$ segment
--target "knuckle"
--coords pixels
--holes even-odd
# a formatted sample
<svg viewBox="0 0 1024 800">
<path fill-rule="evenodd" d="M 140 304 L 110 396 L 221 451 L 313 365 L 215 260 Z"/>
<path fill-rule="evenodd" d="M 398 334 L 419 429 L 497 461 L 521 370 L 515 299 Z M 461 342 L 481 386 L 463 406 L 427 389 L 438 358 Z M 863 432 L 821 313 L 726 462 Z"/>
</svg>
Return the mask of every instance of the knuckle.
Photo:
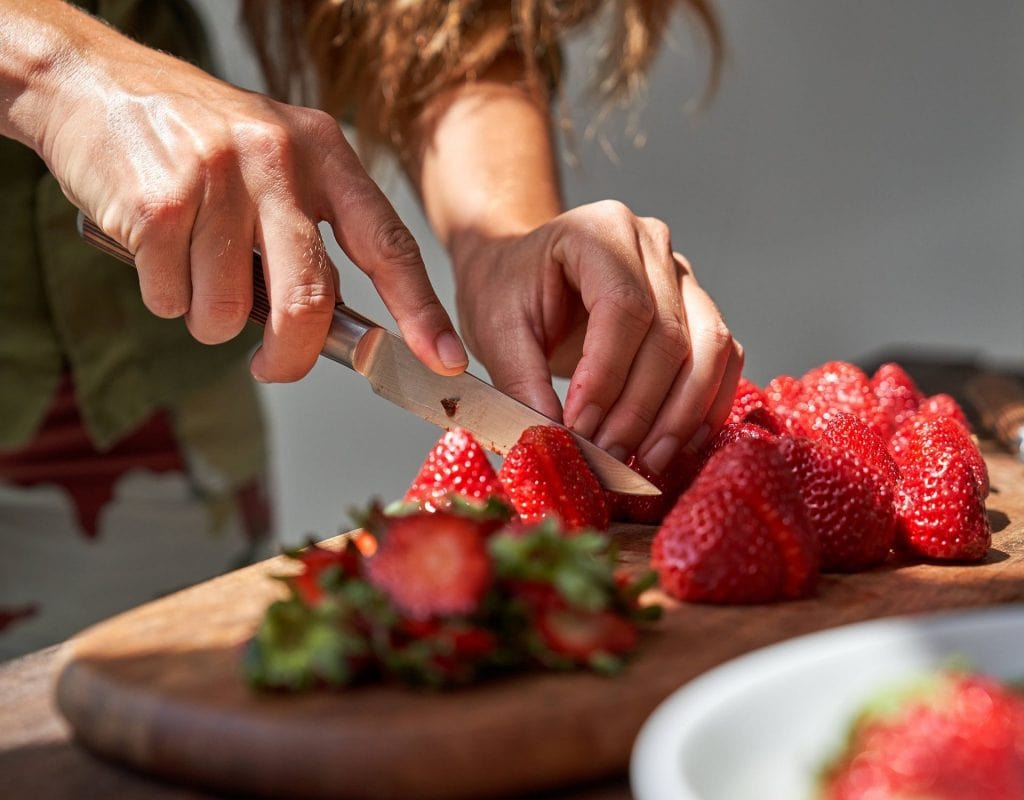
<svg viewBox="0 0 1024 800">
<path fill-rule="evenodd" d="M 679 363 L 686 359 L 690 350 L 690 342 L 689 333 L 683 321 L 677 317 L 669 315 L 662 318 L 659 333 L 656 344 L 667 358 Z"/>
<path fill-rule="evenodd" d="M 713 323 L 702 326 L 692 333 L 694 338 L 702 343 L 704 347 L 721 357 L 728 357 L 734 346 L 732 334 L 723 321 L 719 320 Z"/>
<path fill-rule="evenodd" d="M 232 295 L 208 296 L 198 300 L 196 305 L 203 308 L 205 316 L 212 321 L 229 324 L 238 323 L 245 319 L 248 315 L 251 305 L 246 298 L 239 294 Z"/>
<path fill-rule="evenodd" d="M 169 190 L 140 195 L 129 201 L 126 209 L 128 246 L 133 252 L 137 252 L 140 245 L 156 231 L 181 228 L 191 223 L 190 215 L 192 208 L 191 198 L 187 193 L 180 190 Z"/>
<path fill-rule="evenodd" d="M 614 308 L 617 316 L 627 323 L 639 328 L 648 328 L 656 312 L 654 299 L 648 291 L 632 283 L 623 282 L 609 289 L 603 299 Z"/>
<path fill-rule="evenodd" d="M 405 270 L 422 268 L 421 254 L 418 245 L 410 232 L 400 220 L 396 218 L 387 221 L 377 227 L 373 237 L 374 246 L 381 259 L 390 266 Z"/>
<path fill-rule="evenodd" d="M 242 133 L 246 152 L 253 154 L 262 161 L 274 165 L 275 170 L 279 169 L 281 164 L 291 163 L 296 149 L 295 140 L 290 130 L 283 124 L 272 121 L 260 121 L 249 124 Z"/>
<path fill-rule="evenodd" d="M 333 309 L 335 302 L 335 295 L 332 287 L 322 282 L 315 280 L 306 280 L 288 289 L 279 311 L 286 319 L 301 323 L 307 323 L 321 320 L 328 316 Z"/>
<path fill-rule="evenodd" d="M 657 248 L 665 252 L 671 252 L 671 230 L 667 223 L 657 218 L 648 217 L 643 219 L 643 224 L 648 236 Z"/>
<path fill-rule="evenodd" d="M 646 404 L 634 402 L 620 409 L 616 409 L 616 415 L 619 419 L 617 424 L 621 425 L 627 430 L 633 432 L 645 432 L 652 427 L 657 417 L 658 409 Z"/>
<path fill-rule="evenodd" d="M 595 212 L 608 219 L 620 221 L 633 220 L 634 216 L 629 207 L 619 200 L 611 199 L 605 199 L 594 203 L 592 207 L 594 208 Z"/>
</svg>

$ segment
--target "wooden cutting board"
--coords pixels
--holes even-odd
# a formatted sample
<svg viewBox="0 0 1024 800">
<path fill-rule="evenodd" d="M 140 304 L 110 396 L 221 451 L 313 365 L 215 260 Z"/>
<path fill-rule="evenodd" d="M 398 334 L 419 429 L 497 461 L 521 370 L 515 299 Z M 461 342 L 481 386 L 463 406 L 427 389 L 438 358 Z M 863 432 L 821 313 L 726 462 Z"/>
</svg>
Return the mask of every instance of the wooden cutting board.
<svg viewBox="0 0 1024 800">
<path fill-rule="evenodd" d="M 390 687 L 369 687 L 343 692 L 315 692 L 296 697 L 253 694 L 240 679 L 239 653 L 268 603 L 282 590 L 268 575 L 284 573 L 290 564 L 275 558 L 132 610 L 86 631 L 66 647 L 56 700 L 82 744 L 103 755 L 166 778 L 228 792 L 277 797 L 344 798 L 475 797 L 522 794 L 625 773 L 633 740 L 644 720 L 664 697 L 701 672 L 752 649 L 804 633 L 875 617 L 1024 600 L 1024 468 L 1005 454 L 988 455 L 994 490 L 987 503 L 994 532 L 994 547 L 985 563 L 972 566 L 906 565 L 856 575 L 823 577 L 817 598 L 768 606 L 720 607 L 675 604 L 657 595 L 668 611 L 644 638 L 641 650 L 624 674 L 610 679 L 587 674 L 527 674 L 449 693 L 421 693 Z M 651 529 L 636 526 L 618 528 L 625 562 L 645 567 Z"/>
</svg>

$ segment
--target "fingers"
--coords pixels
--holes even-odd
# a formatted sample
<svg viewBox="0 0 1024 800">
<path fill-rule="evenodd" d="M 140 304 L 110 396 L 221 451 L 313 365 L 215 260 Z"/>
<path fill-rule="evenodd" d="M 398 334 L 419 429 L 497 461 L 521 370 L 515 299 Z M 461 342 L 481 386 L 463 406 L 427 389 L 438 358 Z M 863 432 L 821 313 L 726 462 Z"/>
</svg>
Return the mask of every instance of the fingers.
<svg viewBox="0 0 1024 800">
<path fill-rule="evenodd" d="M 322 239 L 314 222 L 298 210 L 274 206 L 264 209 L 258 224 L 258 237 L 264 262 L 264 273 L 271 310 L 265 328 L 262 346 L 254 354 L 250 366 L 253 377 L 263 382 L 285 382 L 300 379 L 311 369 L 324 344 L 337 298 L 334 268 L 327 255 Z"/>
<path fill-rule="evenodd" d="M 714 302 L 697 283 L 684 259 L 676 255 L 680 273 L 681 296 L 691 343 L 691 355 L 681 369 L 653 425 L 638 449 L 639 458 L 651 469 L 659 473 L 665 469 L 682 448 L 696 451 L 712 432 L 719 427 L 727 416 L 743 364 L 742 350 L 729 333 Z"/>
<path fill-rule="evenodd" d="M 123 237 L 134 255 L 142 299 L 146 307 L 156 316 L 169 319 L 179 317 L 187 313 L 191 304 L 190 260 L 189 243 L 195 212 L 187 197 L 175 202 L 157 202 L 143 205 L 132 214 L 126 216 L 133 221 L 128 235 Z M 118 230 L 118 225 L 99 220 L 101 227 L 109 232 Z"/>
<path fill-rule="evenodd" d="M 340 245 L 353 262 L 370 278 L 413 353 L 431 369 L 440 374 L 450 375 L 462 372 L 468 364 L 467 353 L 446 311 L 433 290 L 417 244 L 384 195 L 363 170 L 332 120 L 329 172 L 334 175 L 327 182 L 325 218 L 330 222 Z"/>
</svg>

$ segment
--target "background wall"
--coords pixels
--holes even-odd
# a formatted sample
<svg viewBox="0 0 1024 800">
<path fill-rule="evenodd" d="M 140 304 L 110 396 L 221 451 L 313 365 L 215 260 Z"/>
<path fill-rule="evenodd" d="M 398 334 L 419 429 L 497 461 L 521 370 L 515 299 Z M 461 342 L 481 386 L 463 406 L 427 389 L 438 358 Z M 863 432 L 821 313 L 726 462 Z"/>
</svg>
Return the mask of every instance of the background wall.
<svg viewBox="0 0 1024 800">
<path fill-rule="evenodd" d="M 856 359 L 894 346 L 917 345 L 1008 361 L 1024 357 L 1024 107 L 1024 5 L 1014 0 L 925 0 L 840 2 L 836 0 L 719 0 L 730 51 L 721 90 L 706 113 L 688 116 L 683 107 L 701 92 L 706 56 L 681 19 L 673 31 L 674 45 L 660 57 L 650 81 L 648 103 L 640 119 L 645 146 L 634 148 L 625 116 L 608 119 L 600 136 L 577 143 L 582 169 L 565 171 L 565 195 L 570 206 L 612 197 L 671 224 L 676 248 L 687 255 L 747 351 L 747 375 L 760 383 L 781 372 L 796 373 L 831 358 Z M 272 427 L 279 533 L 291 542 L 312 531 L 326 536 L 347 524 L 346 509 L 375 495 L 390 499 L 401 495 L 438 432 L 373 397 L 360 378 L 324 361 L 301 383 L 266 388 L 265 397 Z M 383 177 L 386 190 L 419 241 L 442 301 L 454 309 L 446 257 L 431 235 L 413 198 L 397 176 Z M 235 2 L 200 0 L 201 9 L 213 22 L 227 75 L 233 82 L 256 88 L 260 79 L 234 27 Z M 585 36 L 570 46 L 568 94 L 578 135 L 584 133 L 591 109 L 575 104 L 589 76 L 596 38 Z M 390 320 L 368 283 L 334 246 L 348 302 L 384 323 Z"/>
</svg>

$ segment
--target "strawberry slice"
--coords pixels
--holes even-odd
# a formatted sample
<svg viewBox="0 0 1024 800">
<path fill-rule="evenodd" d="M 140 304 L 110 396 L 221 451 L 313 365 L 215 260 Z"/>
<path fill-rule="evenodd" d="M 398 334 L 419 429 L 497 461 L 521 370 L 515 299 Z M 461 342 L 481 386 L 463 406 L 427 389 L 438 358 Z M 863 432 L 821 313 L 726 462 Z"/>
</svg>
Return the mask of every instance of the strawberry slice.
<svg viewBox="0 0 1024 800">
<path fill-rule="evenodd" d="M 721 603 L 758 603 L 810 595 L 816 583 L 818 564 L 817 544 L 803 519 L 798 493 L 785 461 L 774 442 L 744 438 L 717 452 L 668 515 L 657 532 L 652 547 L 652 565 L 658 572 L 662 587 L 677 599 Z"/>
<path fill-rule="evenodd" d="M 534 621 L 538 633 L 545 646 L 552 652 L 578 663 L 586 664 L 591 662 L 597 657 L 623 655 L 634 649 L 638 640 L 638 634 L 635 626 L 629 619 L 607 610 L 593 611 L 562 606 L 546 606 L 538 612 Z"/>
<path fill-rule="evenodd" d="M 536 426 L 527 429 L 507 455 L 497 475 L 518 514 L 525 523 L 536 522 L 548 515 L 557 515 L 566 531 L 575 531 L 587 528 L 606 530 L 609 524 L 609 511 L 604 491 L 591 471 L 570 434 L 564 429 L 553 426 Z"/>
<path fill-rule="evenodd" d="M 483 504 L 493 497 L 508 503 L 504 489 L 481 446 L 469 432 L 459 427 L 445 433 L 431 450 L 404 497 L 404 501 L 419 503 L 426 511 L 435 511 L 450 506 L 452 495 L 460 496 L 470 501 Z"/>
<path fill-rule="evenodd" d="M 486 547 L 486 537 L 491 531 L 491 526 L 465 516 L 439 511 L 435 512 L 417 512 L 404 516 L 387 518 L 385 527 L 378 535 L 378 547 L 375 555 L 367 560 L 365 571 L 369 582 L 385 593 L 397 609 L 413 619 L 425 619 L 435 616 L 469 615 L 476 611 L 492 582 L 492 566 Z"/>
<path fill-rule="evenodd" d="M 897 522 L 893 488 L 885 477 L 851 452 L 822 440 L 816 441 L 805 438 L 786 438 L 779 446 L 799 485 L 805 516 L 819 543 L 821 555 L 821 568 L 826 571 L 854 572 L 879 564 L 887 558 L 896 537 Z"/>
</svg>

